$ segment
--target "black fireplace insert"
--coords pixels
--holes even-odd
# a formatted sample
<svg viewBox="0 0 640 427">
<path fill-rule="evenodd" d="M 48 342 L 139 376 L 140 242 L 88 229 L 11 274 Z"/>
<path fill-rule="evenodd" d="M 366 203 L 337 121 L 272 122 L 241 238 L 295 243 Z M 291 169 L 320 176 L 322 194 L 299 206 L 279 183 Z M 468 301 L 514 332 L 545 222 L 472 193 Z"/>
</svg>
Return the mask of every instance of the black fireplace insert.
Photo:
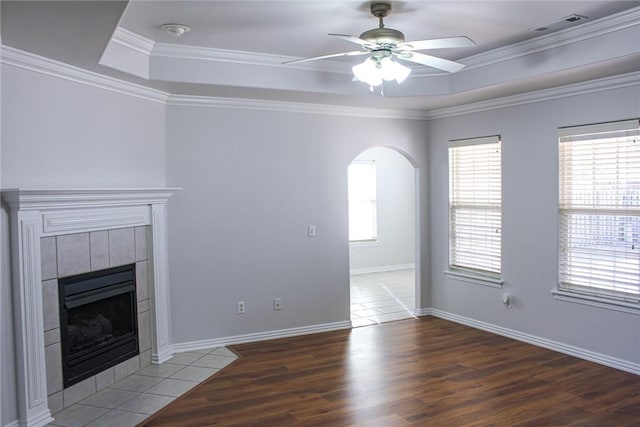
<svg viewBox="0 0 640 427">
<path fill-rule="evenodd" d="M 135 264 L 132 264 L 59 279 L 60 319 L 63 374 L 64 388 L 68 387 L 138 354 L 137 317 L 135 276 Z"/>
</svg>

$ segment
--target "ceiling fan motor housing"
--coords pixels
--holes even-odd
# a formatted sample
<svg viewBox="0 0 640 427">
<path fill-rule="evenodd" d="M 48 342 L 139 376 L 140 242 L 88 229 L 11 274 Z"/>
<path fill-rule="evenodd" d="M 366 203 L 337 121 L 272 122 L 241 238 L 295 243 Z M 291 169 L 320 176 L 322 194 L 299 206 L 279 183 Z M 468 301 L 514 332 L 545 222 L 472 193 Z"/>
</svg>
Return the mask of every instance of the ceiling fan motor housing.
<svg viewBox="0 0 640 427">
<path fill-rule="evenodd" d="M 368 41 L 372 43 L 381 44 L 395 45 L 404 42 L 405 40 L 404 34 L 398 30 L 393 29 L 389 28 L 376 28 L 363 32 L 360 36 L 361 39 Z"/>
<path fill-rule="evenodd" d="M 391 4 L 387 2 L 372 2 L 370 7 L 372 15 L 380 19 L 380 27 L 363 32 L 359 38 L 376 44 L 381 47 L 393 47 L 397 44 L 404 42 L 405 40 L 404 34 L 398 30 L 384 27 L 383 18 L 389 15 L 391 11 Z"/>
</svg>

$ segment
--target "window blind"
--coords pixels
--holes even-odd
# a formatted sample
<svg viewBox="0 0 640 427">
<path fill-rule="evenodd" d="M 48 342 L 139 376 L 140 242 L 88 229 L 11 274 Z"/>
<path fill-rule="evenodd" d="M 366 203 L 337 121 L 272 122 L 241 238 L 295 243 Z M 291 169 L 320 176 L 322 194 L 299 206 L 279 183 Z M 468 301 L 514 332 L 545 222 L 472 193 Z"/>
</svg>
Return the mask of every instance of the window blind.
<svg viewBox="0 0 640 427">
<path fill-rule="evenodd" d="M 449 265 L 451 269 L 460 269 L 500 278 L 501 270 L 501 144 L 499 135 L 487 137 L 450 141 L 449 146 Z"/>
<path fill-rule="evenodd" d="M 377 191 L 376 168 L 375 161 L 353 161 L 348 168 L 348 187 L 349 209 L 349 237 L 350 241 L 356 241 L 377 240 Z"/>
<path fill-rule="evenodd" d="M 595 294 L 621 299 L 638 301 L 640 293 L 640 120 L 629 120 L 617 122 L 564 128 L 559 129 L 559 216 L 559 288 Z"/>
</svg>

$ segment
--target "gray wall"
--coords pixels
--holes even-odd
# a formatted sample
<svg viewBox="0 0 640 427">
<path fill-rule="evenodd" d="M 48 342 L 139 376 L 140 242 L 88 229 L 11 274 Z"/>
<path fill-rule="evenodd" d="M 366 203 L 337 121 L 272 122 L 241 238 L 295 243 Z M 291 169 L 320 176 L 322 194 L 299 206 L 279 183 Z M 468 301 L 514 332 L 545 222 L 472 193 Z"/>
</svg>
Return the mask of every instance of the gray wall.
<svg viewBox="0 0 640 427">
<path fill-rule="evenodd" d="M 165 105 L 142 99 L 8 66 L 2 65 L 3 140 L 2 171 L 2 183 L 5 188 L 62 187 L 66 188 L 163 186 L 165 182 L 164 125 Z"/>
<path fill-rule="evenodd" d="M 401 154 L 394 150 L 387 147 L 376 147 L 365 151 L 358 156 L 356 160 L 372 160 L 376 161 L 377 177 L 377 202 L 378 238 L 377 242 L 350 243 L 350 264 L 351 272 L 382 271 L 404 265 L 414 264 L 415 250 L 415 170 L 409 161 Z"/>
<path fill-rule="evenodd" d="M 169 202 L 170 265 L 173 337 L 175 342 L 185 342 L 336 322 L 349 320 L 349 264 L 347 186 L 347 167 L 357 154 L 370 147 L 393 141 L 394 145 L 411 156 L 422 171 L 426 166 L 425 122 L 411 120 L 375 119 L 304 113 L 177 106 L 168 106 L 167 118 L 168 184 L 185 188 Z M 273 297 L 281 297 L 285 309 L 277 312 L 272 309 Z M 246 301 L 247 313 L 236 314 L 236 301 Z M 316 225 L 317 237 L 306 237 L 309 224 Z M 425 250 L 421 261 L 424 269 L 429 265 Z M 427 224 L 426 208 L 423 204 L 422 219 Z"/>
<path fill-rule="evenodd" d="M 413 158 L 420 175 L 420 228 L 417 238 L 423 246 L 418 264 L 423 272 L 419 307 L 431 307 L 631 361 L 640 362 L 640 323 L 638 316 L 554 300 L 549 291 L 556 286 L 557 188 L 557 152 L 555 127 L 635 117 L 640 114 L 640 93 L 638 86 L 426 122 L 404 120 L 363 118 L 301 113 L 198 107 L 169 106 L 3 65 L 0 179 L 3 187 L 99 187 L 184 186 L 169 202 L 169 240 L 173 338 L 176 343 L 349 320 L 349 258 L 347 207 L 347 166 L 361 151 L 393 141 L 393 145 Z M 496 133 L 503 135 L 504 183 L 504 289 L 516 296 L 513 309 L 502 309 L 500 290 L 448 279 L 442 273 L 447 263 L 447 140 Z M 2 425 L 16 420 L 13 367 L 10 301 L 8 270 L 7 212 L 0 211 L 1 248 L 0 325 L 2 413 Z M 282 297 L 285 310 L 273 312 L 272 297 Z M 236 315 L 235 302 L 247 301 L 247 314 Z M 308 224 L 317 225 L 317 238 L 305 237 Z"/>
<path fill-rule="evenodd" d="M 557 287 L 558 159 L 557 127 L 633 118 L 640 116 L 640 86 L 624 88 L 430 121 L 428 133 L 430 162 L 429 169 L 432 268 L 431 285 L 433 307 L 455 314 L 634 362 L 640 362 L 640 319 L 637 315 L 555 300 L 550 291 Z M 501 300 L 502 290 L 446 278 L 442 271 L 447 268 L 448 228 L 447 208 L 448 198 L 447 140 L 495 134 L 502 134 L 503 168 L 503 265 L 504 290 L 514 295 L 514 308 L 504 309 Z"/>
<path fill-rule="evenodd" d="M 165 105 L 9 66 L 1 65 L 1 107 L 2 115 L 0 165 L 0 178 L 3 188 L 163 187 L 166 183 L 164 127 Z M 0 424 L 5 425 L 16 419 L 15 385 L 13 352 L 4 350 L 13 348 L 11 301 L 9 270 L 8 212 L 4 203 L 0 215 L 0 250 L 1 256 L 0 285 L 0 346 L 3 350 L 0 367 L 2 408 Z"/>
</svg>

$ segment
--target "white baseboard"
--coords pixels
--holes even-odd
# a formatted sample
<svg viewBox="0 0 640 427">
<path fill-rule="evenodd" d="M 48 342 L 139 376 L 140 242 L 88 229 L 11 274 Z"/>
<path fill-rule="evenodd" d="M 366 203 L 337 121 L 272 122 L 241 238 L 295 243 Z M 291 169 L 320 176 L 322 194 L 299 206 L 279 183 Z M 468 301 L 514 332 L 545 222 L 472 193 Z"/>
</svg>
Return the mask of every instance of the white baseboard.
<svg viewBox="0 0 640 427">
<path fill-rule="evenodd" d="M 640 364 L 605 355 L 581 348 L 565 344 L 544 338 L 476 320 L 462 316 L 437 309 L 421 309 L 429 312 L 430 315 L 496 334 L 562 353 L 634 374 L 640 375 Z"/>
<path fill-rule="evenodd" d="M 13 420 L 15 421 L 9 422 L 9 423 L 4 425 L 3 427 L 18 427 L 19 425 L 19 421 L 17 420 Z"/>
<path fill-rule="evenodd" d="M 350 274 L 353 275 L 373 273 L 400 270 L 409 269 L 415 269 L 415 263 L 410 263 L 408 264 L 404 264 L 384 266 L 363 268 L 355 268 L 350 270 Z"/>
<path fill-rule="evenodd" d="M 212 339 L 179 343 L 173 344 L 173 351 L 177 353 L 198 350 L 215 347 L 220 347 L 229 345 L 261 341 L 282 338 L 325 332 L 352 328 L 351 321 L 338 322 L 286 329 L 256 333 L 252 334 L 240 335 Z"/>
<path fill-rule="evenodd" d="M 433 308 L 415 308 L 415 316 L 433 316 L 496 334 L 586 360 L 634 374 L 640 375 L 640 364 L 610 356 L 518 331 Z M 252 342 L 346 329 L 352 328 L 351 321 L 339 322 L 250 334 L 233 336 L 214 339 L 179 343 L 173 344 L 173 351 L 177 353 L 236 344 Z M 12 423 L 4 427 L 13 427 Z"/>
<path fill-rule="evenodd" d="M 414 314 L 419 317 L 424 316 L 432 315 L 432 309 L 430 308 L 415 308 L 414 310 Z"/>
</svg>

